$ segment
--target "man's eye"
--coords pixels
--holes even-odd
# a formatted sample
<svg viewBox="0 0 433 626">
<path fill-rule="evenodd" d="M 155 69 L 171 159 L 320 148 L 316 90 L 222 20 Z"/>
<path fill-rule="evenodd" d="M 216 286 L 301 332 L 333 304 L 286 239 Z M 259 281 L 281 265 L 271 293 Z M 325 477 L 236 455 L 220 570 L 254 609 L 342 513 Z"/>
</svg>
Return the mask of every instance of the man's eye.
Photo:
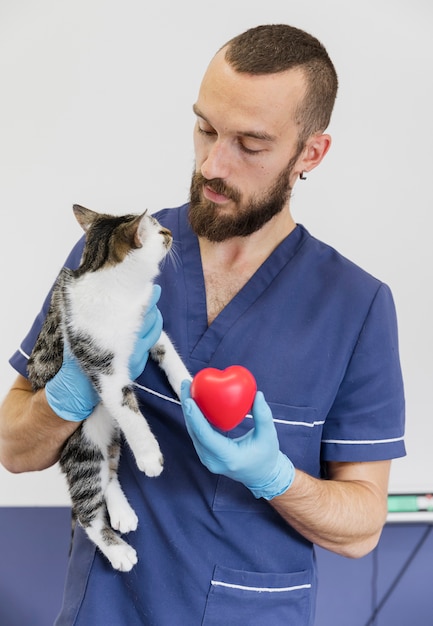
<svg viewBox="0 0 433 626">
<path fill-rule="evenodd" d="M 247 147 L 244 143 L 240 142 L 239 141 L 240 148 L 244 153 L 248 154 L 252 154 L 252 155 L 261 153 L 262 151 L 262 149 L 252 149 Z"/>
<path fill-rule="evenodd" d="M 215 133 L 216 132 L 212 129 L 205 129 L 199 126 L 197 127 L 200 134 L 201 134 L 209 136 L 210 135 L 214 135 Z"/>
</svg>

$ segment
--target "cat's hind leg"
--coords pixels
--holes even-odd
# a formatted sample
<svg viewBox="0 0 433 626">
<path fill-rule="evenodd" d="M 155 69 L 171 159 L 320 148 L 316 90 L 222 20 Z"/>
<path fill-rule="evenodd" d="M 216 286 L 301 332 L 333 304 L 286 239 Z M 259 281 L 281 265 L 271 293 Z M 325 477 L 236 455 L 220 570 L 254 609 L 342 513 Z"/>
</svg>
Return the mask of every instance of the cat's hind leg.
<svg viewBox="0 0 433 626">
<path fill-rule="evenodd" d="M 166 333 L 163 330 L 158 341 L 153 347 L 150 352 L 153 359 L 165 373 L 171 386 L 179 399 L 181 391 L 181 384 L 183 380 L 192 380 L 191 375 L 184 364 L 172 342 Z"/>
<path fill-rule="evenodd" d="M 138 518 L 135 512 L 129 503 L 120 485 L 117 474 L 120 455 L 120 432 L 116 428 L 116 434 L 108 450 L 109 474 L 109 478 L 107 486 L 105 490 L 105 499 L 111 526 L 114 529 L 124 533 L 136 530 L 138 523 Z"/>
<path fill-rule="evenodd" d="M 88 536 L 108 559 L 114 568 L 123 571 L 129 571 L 137 561 L 136 551 L 118 535 L 111 527 L 109 523 L 105 497 L 107 487 L 110 481 L 110 466 L 107 451 L 112 442 L 114 433 L 112 421 L 104 408 L 100 403 L 95 409 L 93 413 L 69 439 L 65 446 L 60 459 L 60 465 L 67 478 L 74 514 Z M 127 516 L 131 516 L 131 507 L 127 503 Z"/>
<path fill-rule="evenodd" d="M 138 560 L 136 550 L 115 533 L 108 523 L 105 507 L 101 507 L 90 523 L 83 527 L 89 537 L 107 558 L 110 562 L 113 568 L 120 571 L 129 572 Z"/>
<path fill-rule="evenodd" d="M 106 491 L 106 501 L 111 527 L 123 534 L 136 530 L 138 525 L 138 517 L 128 501 L 116 477 L 111 480 L 108 485 Z"/>
</svg>

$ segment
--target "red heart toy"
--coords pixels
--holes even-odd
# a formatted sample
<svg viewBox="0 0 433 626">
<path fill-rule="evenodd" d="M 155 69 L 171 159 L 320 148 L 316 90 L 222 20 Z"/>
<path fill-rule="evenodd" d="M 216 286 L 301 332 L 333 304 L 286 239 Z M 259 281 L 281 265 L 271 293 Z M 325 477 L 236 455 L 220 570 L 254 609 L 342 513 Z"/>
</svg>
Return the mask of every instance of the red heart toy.
<svg viewBox="0 0 433 626">
<path fill-rule="evenodd" d="M 210 423 L 223 431 L 229 431 L 237 426 L 251 409 L 257 389 L 256 381 L 250 371 L 241 366 L 233 365 L 224 370 L 220 370 L 213 368 L 206 368 L 198 372 L 193 379 L 191 386 L 191 396 Z"/>
</svg>

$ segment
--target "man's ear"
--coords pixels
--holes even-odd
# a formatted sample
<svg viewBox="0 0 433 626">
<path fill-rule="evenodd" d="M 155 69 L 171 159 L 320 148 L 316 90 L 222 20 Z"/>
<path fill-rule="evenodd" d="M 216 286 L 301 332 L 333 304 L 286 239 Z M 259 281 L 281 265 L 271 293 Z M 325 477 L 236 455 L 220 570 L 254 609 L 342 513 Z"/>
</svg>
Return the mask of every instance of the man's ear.
<svg viewBox="0 0 433 626">
<path fill-rule="evenodd" d="M 312 170 L 320 164 L 331 146 L 331 135 L 318 133 L 311 136 L 307 141 L 303 151 L 300 156 L 296 164 L 295 173 L 299 176 Z"/>
</svg>

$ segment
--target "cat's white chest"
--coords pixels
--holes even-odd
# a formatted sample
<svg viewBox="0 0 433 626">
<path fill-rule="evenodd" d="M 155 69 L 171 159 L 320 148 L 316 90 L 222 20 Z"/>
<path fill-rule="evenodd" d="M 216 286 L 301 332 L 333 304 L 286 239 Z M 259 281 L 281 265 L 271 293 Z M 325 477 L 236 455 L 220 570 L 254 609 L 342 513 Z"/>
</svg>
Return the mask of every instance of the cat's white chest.
<svg viewBox="0 0 433 626">
<path fill-rule="evenodd" d="M 136 332 L 139 327 L 152 291 L 152 284 L 150 283 L 144 285 L 119 271 L 104 271 L 84 275 L 69 287 L 69 300 L 71 308 L 69 318 L 74 327 L 101 341 L 108 347 L 122 343 L 129 343 L 128 338 Z"/>
</svg>

